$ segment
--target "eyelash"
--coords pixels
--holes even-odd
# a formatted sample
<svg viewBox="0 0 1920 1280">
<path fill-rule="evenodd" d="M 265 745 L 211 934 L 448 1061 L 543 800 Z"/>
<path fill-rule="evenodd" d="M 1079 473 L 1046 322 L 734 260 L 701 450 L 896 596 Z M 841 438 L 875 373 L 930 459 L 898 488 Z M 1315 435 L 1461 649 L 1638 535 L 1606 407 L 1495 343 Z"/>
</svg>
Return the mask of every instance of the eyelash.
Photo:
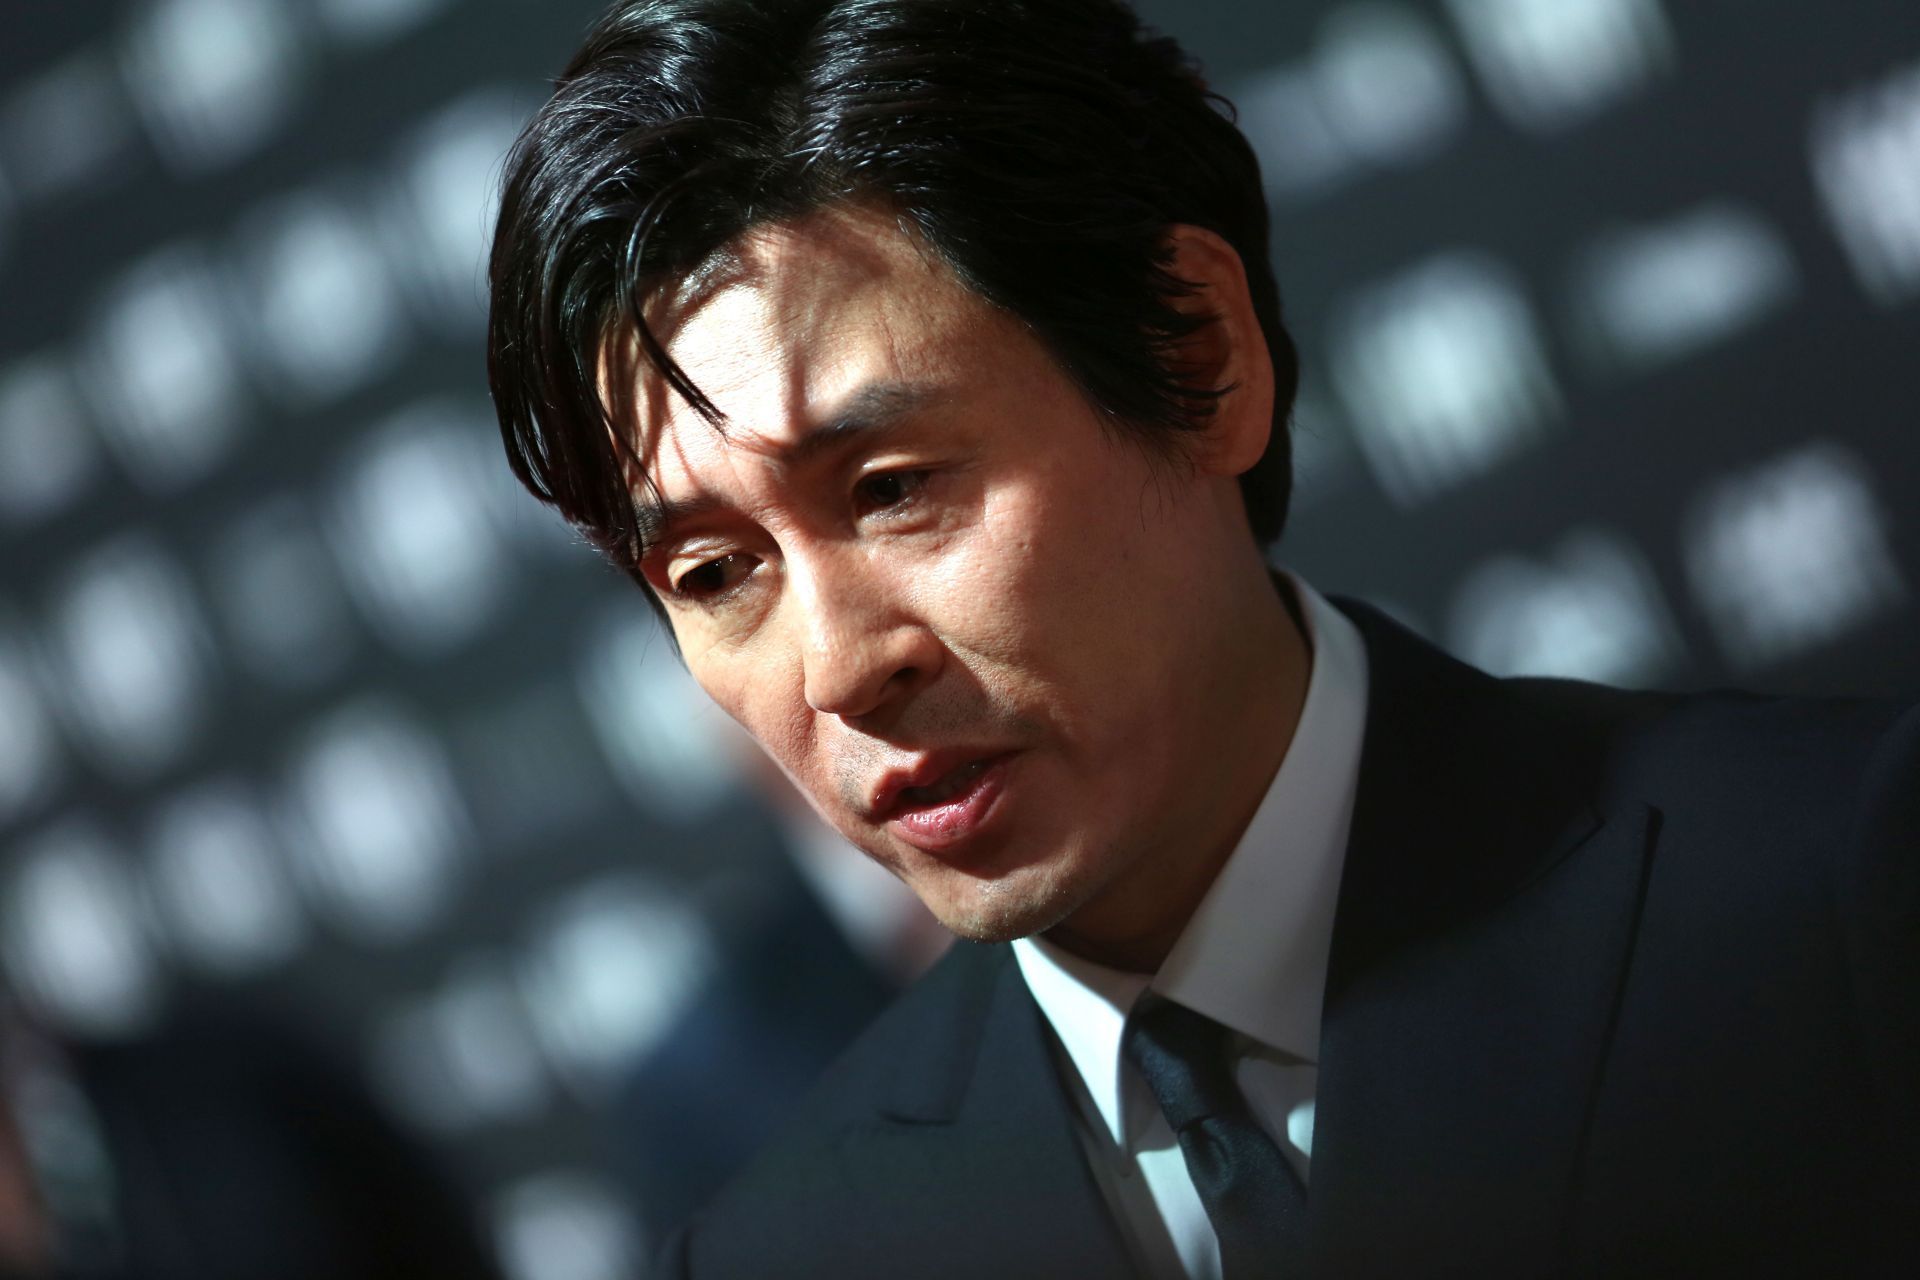
<svg viewBox="0 0 1920 1280">
<path fill-rule="evenodd" d="M 708 603 L 719 600 L 736 588 L 745 580 L 744 576 L 732 583 L 706 591 L 690 589 L 688 584 L 700 574 L 743 558 L 739 553 L 732 553 L 700 564 L 689 570 L 671 583 L 670 592 L 675 597 L 697 603 Z"/>
<path fill-rule="evenodd" d="M 875 510 L 896 511 L 914 505 L 930 479 L 930 474 L 927 470 L 900 469 L 876 471 L 862 477 L 855 487 L 856 496 L 869 491 L 877 481 L 901 481 L 905 490 L 901 497 L 891 502 L 882 502 L 875 504 Z"/>
<path fill-rule="evenodd" d="M 876 482 L 893 481 L 901 483 L 904 491 L 892 501 L 876 501 L 859 514 L 879 514 L 883 519 L 911 508 L 919 499 L 930 478 L 927 470 L 899 469 L 872 472 L 860 478 L 855 487 L 856 499 L 864 493 L 869 494 Z M 671 594 L 678 598 L 700 604 L 711 604 L 724 598 L 745 581 L 745 575 L 734 582 L 708 591 L 689 589 L 688 583 L 698 575 L 742 558 L 741 553 L 731 553 L 695 566 L 670 584 Z"/>
</svg>

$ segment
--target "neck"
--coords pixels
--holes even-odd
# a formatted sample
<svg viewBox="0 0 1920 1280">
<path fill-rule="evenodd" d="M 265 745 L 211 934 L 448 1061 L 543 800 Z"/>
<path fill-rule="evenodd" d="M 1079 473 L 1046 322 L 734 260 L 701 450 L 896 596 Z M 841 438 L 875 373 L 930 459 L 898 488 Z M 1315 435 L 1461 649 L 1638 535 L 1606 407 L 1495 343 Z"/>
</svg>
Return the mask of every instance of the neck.
<svg viewBox="0 0 1920 1280">
<path fill-rule="evenodd" d="M 1051 942 L 1089 961 L 1122 971 L 1146 973 L 1157 971 L 1252 821 L 1292 743 L 1306 695 L 1313 657 L 1288 589 L 1259 564 L 1260 580 L 1265 589 L 1253 591 L 1250 607 L 1234 619 L 1213 684 L 1215 715 L 1204 723 L 1207 741 L 1195 751 L 1200 762 L 1190 799 L 1159 839 L 1150 842 L 1114 882 L 1046 934 Z"/>
</svg>

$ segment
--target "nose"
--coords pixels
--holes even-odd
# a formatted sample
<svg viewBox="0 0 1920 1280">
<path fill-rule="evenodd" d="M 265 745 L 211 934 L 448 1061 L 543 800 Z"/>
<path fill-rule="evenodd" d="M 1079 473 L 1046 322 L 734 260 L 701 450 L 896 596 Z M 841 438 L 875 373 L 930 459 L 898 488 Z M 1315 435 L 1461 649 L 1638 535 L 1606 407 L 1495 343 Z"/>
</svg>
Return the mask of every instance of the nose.
<svg viewBox="0 0 1920 1280">
<path fill-rule="evenodd" d="M 942 651 L 938 638 L 890 583 L 854 556 L 842 562 L 819 564 L 795 575 L 793 601 L 798 610 L 806 702 L 814 711 L 851 720 L 868 719 L 903 704 L 937 675 Z"/>
</svg>

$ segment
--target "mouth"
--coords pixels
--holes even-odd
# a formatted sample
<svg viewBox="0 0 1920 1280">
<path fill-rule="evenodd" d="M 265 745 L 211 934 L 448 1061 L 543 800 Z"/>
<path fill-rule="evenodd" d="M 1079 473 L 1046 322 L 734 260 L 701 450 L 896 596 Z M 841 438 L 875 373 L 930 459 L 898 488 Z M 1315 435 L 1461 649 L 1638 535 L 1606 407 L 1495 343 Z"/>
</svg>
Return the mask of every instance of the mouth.
<svg viewBox="0 0 1920 1280">
<path fill-rule="evenodd" d="M 886 827 L 905 841 L 929 852 L 949 849 L 978 833 L 994 812 L 1005 788 L 1011 752 L 963 761 L 923 783 L 891 786 L 880 813 Z"/>
<path fill-rule="evenodd" d="M 992 761 L 981 758 L 953 770 L 943 778 L 927 786 L 907 786 L 898 791 L 895 811 L 936 806 L 945 803 L 968 788 L 985 770 Z"/>
</svg>

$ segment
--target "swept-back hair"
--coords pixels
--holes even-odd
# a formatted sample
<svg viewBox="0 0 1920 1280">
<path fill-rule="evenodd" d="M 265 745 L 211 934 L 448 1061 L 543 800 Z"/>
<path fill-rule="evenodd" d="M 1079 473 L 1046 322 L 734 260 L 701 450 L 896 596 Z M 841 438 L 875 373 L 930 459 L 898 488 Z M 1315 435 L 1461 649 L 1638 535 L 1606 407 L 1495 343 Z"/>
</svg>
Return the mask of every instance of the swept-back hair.
<svg viewBox="0 0 1920 1280">
<path fill-rule="evenodd" d="M 1168 453 L 1208 420 L 1223 389 L 1184 382 L 1171 358 L 1181 340 L 1212 321 L 1175 305 L 1191 289 L 1168 271 L 1167 228 L 1185 223 L 1215 231 L 1239 253 L 1275 369 L 1274 433 L 1265 456 L 1241 481 L 1251 526 L 1263 544 L 1280 536 L 1292 488 L 1288 422 L 1299 372 L 1269 264 L 1267 215 L 1256 157 L 1176 42 L 1146 30 L 1119 0 L 622 0 L 601 19 L 510 153 L 490 267 L 489 378 L 513 472 L 635 577 L 647 534 L 636 521 L 634 431 L 601 396 L 600 365 L 617 338 L 711 424 L 723 416 L 669 356 L 642 316 L 642 305 L 752 227 L 836 204 L 870 202 L 886 209 L 979 296 L 1020 318 L 1115 429 Z"/>
</svg>

